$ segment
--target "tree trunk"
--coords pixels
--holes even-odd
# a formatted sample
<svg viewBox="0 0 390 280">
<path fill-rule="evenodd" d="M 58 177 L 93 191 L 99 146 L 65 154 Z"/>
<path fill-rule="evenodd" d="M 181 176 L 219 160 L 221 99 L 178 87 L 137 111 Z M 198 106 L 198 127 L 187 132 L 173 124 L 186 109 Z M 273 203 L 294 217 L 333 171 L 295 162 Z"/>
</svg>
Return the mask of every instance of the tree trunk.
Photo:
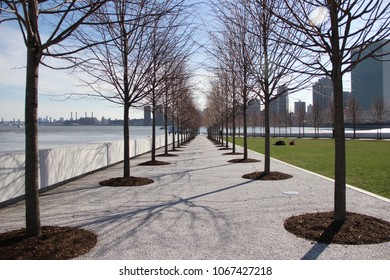
<svg viewBox="0 0 390 280">
<path fill-rule="evenodd" d="M 248 151 L 247 134 L 247 108 L 244 104 L 243 113 L 243 126 L 244 132 L 243 130 L 244 144 L 244 160 L 248 159 Z"/>
<path fill-rule="evenodd" d="M 26 198 L 25 200 L 26 206 L 25 210 L 26 214 L 26 235 L 37 237 L 41 235 L 40 209 L 39 202 L 39 180 L 38 149 L 38 127 L 37 123 L 38 115 L 38 93 L 39 67 L 42 53 L 38 34 L 38 5 L 37 1 L 28 1 L 28 10 L 30 21 L 30 29 L 27 33 L 28 38 L 27 47 L 26 89 L 25 96 L 25 194 Z"/>
<path fill-rule="evenodd" d="M 129 121 L 129 105 L 126 97 L 125 96 L 124 109 L 124 118 L 123 131 L 124 147 L 124 151 L 123 158 L 124 162 L 123 177 L 125 178 L 130 177 L 130 142 Z"/>
<path fill-rule="evenodd" d="M 234 98 L 233 103 L 233 108 L 232 131 L 232 153 L 236 153 L 236 110 L 235 101 L 235 97 L 232 98 Z"/>
<path fill-rule="evenodd" d="M 181 126 L 179 124 L 179 119 L 177 122 L 177 147 L 180 148 L 180 132 Z"/>
<path fill-rule="evenodd" d="M 346 173 L 345 128 L 344 119 L 343 96 L 342 74 L 341 67 L 342 57 L 340 53 L 338 21 L 337 4 L 335 1 L 330 1 L 331 32 L 332 58 L 332 77 L 334 92 L 334 114 L 335 136 L 335 182 L 334 205 L 334 220 L 337 222 L 343 222 L 346 218 Z"/>
<path fill-rule="evenodd" d="M 220 129 L 220 133 L 221 147 L 225 146 L 224 145 L 223 129 L 224 130 L 223 122 L 221 122 Z"/>
<path fill-rule="evenodd" d="M 38 82 L 40 58 L 39 48 L 32 42 L 27 48 L 27 59 L 26 82 L 25 111 L 25 177 L 26 213 L 26 236 L 39 236 L 41 233 L 40 212 L 39 199 L 38 166 L 38 128 L 37 124 L 38 112 Z"/>
<path fill-rule="evenodd" d="M 164 113 L 164 120 L 165 138 L 165 155 L 168 155 L 168 89 L 166 89 L 165 92 L 165 96 Z"/>
<path fill-rule="evenodd" d="M 174 118 L 172 118 L 172 141 L 173 139 L 172 144 L 172 151 L 175 151 L 176 150 L 175 146 L 176 148 L 175 141 L 175 125 Z"/>
<path fill-rule="evenodd" d="M 244 70 L 244 79 L 243 98 L 243 130 L 244 128 L 243 134 L 244 140 L 243 138 L 244 154 L 243 158 L 244 160 L 248 159 L 248 153 L 247 134 L 247 91 L 247 83 L 246 70 Z"/>
<path fill-rule="evenodd" d="M 228 140 L 229 142 L 229 137 L 228 132 L 229 134 L 229 127 L 228 129 L 229 125 L 229 119 L 230 118 L 226 117 L 226 125 L 225 129 L 226 139 L 226 144 L 225 148 L 228 149 L 229 147 Z"/>
<path fill-rule="evenodd" d="M 265 138 L 265 145 L 264 164 L 264 173 L 269 175 L 270 171 L 270 123 L 269 104 L 269 98 L 267 94 L 265 95 L 264 110 L 264 114 Z"/>
<path fill-rule="evenodd" d="M 154 162 L 156 161 L 156 124 L 156 103 L 153 99 L 152 110 L 152 138 L 151 155 L 151 161 Z"/>
<path fill-rule="evenodd" d="M 130 95 L 129 74 L 128 61 L 129 57 L 129 53 L 128 40 L 126 35 L 122 40 L 123 44 L 123 48 L 122 52 L 123 58 L 124 74 L 123 72 L 124 90 L 124 121 L 123 126 L 124 148 L 124 167 L 123 174 L 124 178 L 130 177 L 130 142 L 129 121 Z M 123 13 L 121 16 L 124 24 Z"/>
<path fill-rule="evenodd" d="M 335 221 L 344 221 L 346 217 L 346 177 L 345 134 L 344 119 L 343 112 L 342 79 L 338 78 L 334 83 L 335 123 L 335 202 L 334 217 Z"/>
</svg>

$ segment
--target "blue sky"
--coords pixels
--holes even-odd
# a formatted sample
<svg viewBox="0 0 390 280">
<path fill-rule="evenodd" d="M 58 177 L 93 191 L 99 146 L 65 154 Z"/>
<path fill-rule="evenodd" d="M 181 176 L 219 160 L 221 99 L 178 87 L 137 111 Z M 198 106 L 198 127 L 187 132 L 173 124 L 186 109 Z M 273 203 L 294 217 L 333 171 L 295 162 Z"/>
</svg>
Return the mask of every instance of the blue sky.
<svg viewBox="0 0 390 280">
<path fill-rule="evenodd" d="M 0 33 L 0 96 L 1 100 L 0 105 L 0 119 L 8 120 L 15 119 L 24 119 L 25 65 L 26 55 L 26 51 L 20 34 L 20 30 L 10 25 L 1 24 Z M 109 102 L 94 100 L 74 100 L 58 101 L 63 98 L 54 98 L 55 95 L 60 96 L 75 90 L 78 83 L 67 71 L 59 70 L 51 70 L 41 65 L 39 76 L 39 117 L 43 118 L 48 116 L 58 120 L 60 117 L 69 118 L 71 112 L 78 112 L 78 116 L 84 116 L 86 111 L 90 117 L 92 111 L 99 120 L 102 116 L 114 118 L 123 118 L 121 108 L 116 106 Z"/>
</svg>

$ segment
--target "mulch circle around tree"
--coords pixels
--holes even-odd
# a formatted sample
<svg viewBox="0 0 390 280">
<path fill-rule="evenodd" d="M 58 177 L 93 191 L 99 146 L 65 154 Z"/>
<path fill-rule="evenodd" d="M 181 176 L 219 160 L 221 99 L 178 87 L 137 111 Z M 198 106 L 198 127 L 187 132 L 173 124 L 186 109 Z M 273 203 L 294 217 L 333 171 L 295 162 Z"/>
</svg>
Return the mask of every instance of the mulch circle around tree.
<svg viewBox="0 0 390 280">
<path fill-rule="evenodd" d="M 233 159 L 228 161 L 228 162 L 233 163 L 248 163 L 261 162 L 260 160 L 248 158 L 246 159 Z"/>
<path fill-rule="evenodd" d="M 159 161 L 155 160 L 153 161 L 148 161 L 143 163 L 137 164 L 140 166 L 156 166 L 167 165 L 171 164 L 171 163 L 163 161 Z"/>
<path fill-rule="evenodd" d="M 221 155 L 241 155 L 244 153 L 238 152 L 232 152 L 228 153 L 224 153 Z"/>
<path fill-rule="evenodd" d="M 133 186 L 141 186 L 151 184 L 155 181 L 154 180 L 147 178 L 129 176 L 131 177 L 118 177 L 112 178 L 105 180 L 99 182 L 99 185 L 106 186 L 118 187 Z"/>
<path fill-rule="evenodd" d="M 217 149 L 220 150 L 232 150 L 232 148 L 228 147 L 229 148 L 224 147 L 222 148 Z"/>
<path fill-rule="evenodd" d="M 165 154 L 160 154 L 156 156 L 159 157 L 175 157 L 179 155 L 169 153 L 167 154 L 163 153 Z"/>
<path fill-rule="evenodd" d="M 347 214 L 345 222 L 335 222 L 333 219 L 333 212 L 320 212 L 318 213 L 309 213 L 288 218 L 284 224 L 286 230 L 300 237 L 321 243 L 329 244 L 333 243 L 338 244 L 352 245 L 371 244 L 375 244 L 390 241 L 390 223 L 386 221 L 370 216 L 349 212 Z"/>
<path fill-rule="evenodd" d="M 293 177 L 292 175 L 274 171 L 274 172 L 265 173 L 263 172 L 255 172 L 243 175 L 242 178 L 246 179 L 259 180 L 284 180 L 289 179 Z"/>
<path fill-rule="evenodd" d="M 97 244 L 97 235 L 91 232 L 83 229 L 68 227 L 48 226 L 44 226 L 41 228 L 42 234 L 38 237 L 27 237 L 25 234 L 25 229 L 21 229 L 3 233 L 0 234 L 0 260 L 61 260 L 72 259 L 85 254 L 91 250 Z"/>
</svg>

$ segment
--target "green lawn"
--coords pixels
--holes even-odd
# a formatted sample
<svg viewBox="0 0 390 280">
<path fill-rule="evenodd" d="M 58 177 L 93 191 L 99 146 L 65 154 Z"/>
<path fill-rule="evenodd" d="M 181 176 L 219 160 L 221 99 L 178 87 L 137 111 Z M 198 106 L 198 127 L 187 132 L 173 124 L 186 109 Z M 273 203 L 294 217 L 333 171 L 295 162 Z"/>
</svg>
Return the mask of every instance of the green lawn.
<svg viewBox="0 0 390 280">
<path fill-rule="evenodd" d="M 346 140 L 347 160 L 347 183 L 354 186 L 374 193 L 385 197 L 390 198 L 390 141 L 362 140 Z M 271 153 L 271 157 L 334 179 L 334 139 L 295 139 L 296 145 L 292 146 L 287 145 L 291 139 L 281 138 L 271 138 L 271 144 L 279 140 L 284 140 L 287 146 L 279 146 L 271 145 Z M 264 138 L 248 138 L 248 145 L 249 149 L 264 154 Z M 236 143 L 242 146 L 242 138 L 237 138 Z"/>
</svg>

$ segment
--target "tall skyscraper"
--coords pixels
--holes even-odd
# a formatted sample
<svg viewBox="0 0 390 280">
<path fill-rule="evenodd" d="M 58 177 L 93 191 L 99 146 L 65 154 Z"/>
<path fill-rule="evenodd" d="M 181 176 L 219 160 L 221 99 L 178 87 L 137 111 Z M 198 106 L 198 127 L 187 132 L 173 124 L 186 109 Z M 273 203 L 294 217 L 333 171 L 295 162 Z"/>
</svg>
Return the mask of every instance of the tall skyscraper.
<svg viewBox="0 0 390 280">
<path fill-rule="evenodd" d="M 375 99 L 380 97 L 386 107 L 390 106 L 390 55 L 385 56 L 377 59 L 371 58 L 365 60 L 358 64 L 351 72 L 351 78 L 352 96 L 356 98 L 362 111 L 366 112 L 366 114 L 371 110 Z M 376 44 L 371 45 L 365 52 L 371 52 L 387 41 L 387 44 L 375 52 L 378 54 L 383 54 L 390 53 L 390 40 L 387 39 L 386 41 L 382 41 Z M 356 54 L 352 54 L 352 61 L 353 59 Z"/>
<path fill-rule="evenodd" d="M 306 112 L 306 102 L 298 101 L 299 102 L 294 102 L 294 113 L 296 116 L 301 115 L 305 116 Z"/>
<path fill-rule="evenodd" d="M 312 95 L 313 101 L 313 105 L 319 112 L 327 110 L 331 101 L 332 99 L 333 101 L 333 87 L 332 80 L 328 78 L 320 78 L 313 86 L 313 91 Z"/>
<path fill-rule="evenodd" d="M 284 116 L 288 114 L 289 110 L 289 106 L 288 93 L 286 88 L 283 84 L 283 86 L 279 86 L 277 90 L 280 95 L 278 98 L 270 102 L 270 114 L 273 115 Z"/>
</svg>

